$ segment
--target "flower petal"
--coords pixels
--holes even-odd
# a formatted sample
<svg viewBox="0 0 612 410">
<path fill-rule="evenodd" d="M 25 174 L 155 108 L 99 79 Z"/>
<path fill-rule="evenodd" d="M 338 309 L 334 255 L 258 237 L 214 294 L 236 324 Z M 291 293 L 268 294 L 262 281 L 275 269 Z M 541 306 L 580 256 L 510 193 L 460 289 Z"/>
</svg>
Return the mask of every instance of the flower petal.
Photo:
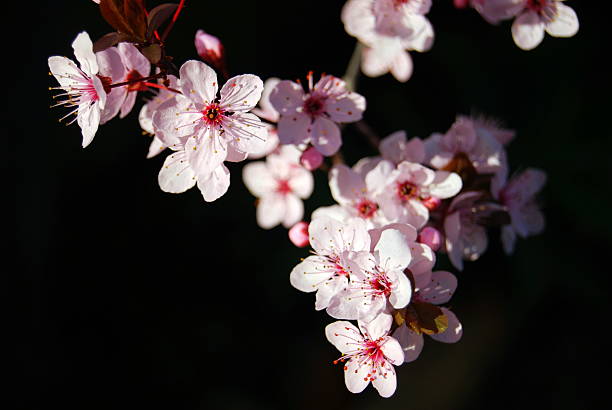
<svg viewBox="0 0 612 410">
<path fill-rule="evenodd" d="M 278 124 L 277 133 L 281 144 L 300 144 L 306 142 L 310 136 L 310 131 L 311 121 L 308 115 L 301 113 L 294 113 L 281 116 Z"/>
<path fill-rule="evenodd" d="M 289 228 L 301 220 L 302 220 L 304 212 L 304 208 L 302 200 L 295 195 L 291 194 L 285 194 L 284 198 L 285 202 L 285 213 L 283 218 L 282 223 L 285 228 Z"/>
<path fill-rule="evenodd" d="M 524 50 L 531 50 L 538 46 L 544 38 L 545 26 L 538 14 L 532 11 L 526 11 L 515 19 L 512 25 L 512 34 L 515 44 L 520 48 Z"/>
<path fill-rule="evenodd" d="M 312 125 L 312 131 L 311 133 L 312 143 L 319 152 L 325 156 L 330 156 L 336 153 L 342 144 L 340 130 L 336 123 L 324 117 L 318 117 Z M 280 131 L 280 123 L 279 125 L 279 133 Z"/>
<path fill-rule="evenodd" d="M 96 75 L 99 69 L 96 57 L 93 51 L 93 44 L 87 32 L 80 32 L 77 36 L 75 40 L 73 41 L 72 46 L 76 58 L 79 63 L 81 70 L 90 76 Z"/>
<path fill-rule="evenodd" d="M 337 321 L 327 325 L 325 329 L 325 333 L 327 340 L 331 343 L 343 354 L 344 354 L 355 349 L 355 341 L 359 342 L 363 340 L 363 337 L 358 329 L 352 323 L 345 321 Z"/>
<path fill-rule="evenodd" d="M 259 226 L 264 229 L 270 229 L 280 224 L 285 216 L 286 209 L 286 205 L 282 196 L 274 193 L 261 197 L 256 210 L 256 218 Z"/>
<path fill-rule="evenodd" d="M 547 33 L 555 37 L 572 37 L 578 32 L 579 26 L 578 18 L 574 10 L 570 7 L 556 1 L 556 14 L 551 22 L 547 23 L 545 28 Z"/>
<path fill-rule="evenodd" d="M 395 330 L 392 337 L 398 340 L 404 354 L 404 362 L 406 363 L 411 362 L 417 359 L 421 352 L 424 344 L 424 339 L 422 335 L 416 333 L 406 326 L 402 325 Z"/>
<path fill-rule="evenodd" d="M 294 114 L 298 108 L 302 106 L 304 98 L 304 90 L 300 85 L 292 81 L 286 80 L 282 80 L 271 91 L 269 99 L 273 107 L 282 115 Z"/>
<path fill-rule="evenodd" d="M 262 197 L 275 191 L 277 183 L 264 161 L 257 161 L 255 162 L 251 162 L 245 165 L 242 173 L 243 181 L 248 190 L 256 197 Z"/>
<path fill-rule="evenodd" d="M 196 179 L 194 171 L 190 166 L 184 151 L 178 151 L 167 156 L 161 169 L 158 176 L 158 182 L 160 187 L 164 192 L 175 193 L 180 193 L 184 192 L 192 187 L 196 184 Z"/>
<path fill-rule="evenodd" d="M 197 103 L 202 105 L 212 102 L 216 97 L 218 87 L 217 76 L 214 70 L 204 63 L 199 61 L 191 60 L 184 63 L 180 69 L 180 80 L 181 90 L 184 96 Z"/>
<path fill-rule="evenodd" d="M 456 289 L 457 285 L 457 278 L 452 273 L 445 271 L 434 271 L 431 276 L 431 280 L 429 284 L 420 290 L 419 295 L 419 300 L 437 305 L 446 303 L 450 300 Z"/>
<path fill-rule="evenodd" d="M 362 118 L 362 114 L 366 107 L 366 99 L 361 95 L 354 92 L 350 92 L 339 98 L 330 98 L 325 104 L 325 109 L 332 121 L 337 122 L 345 123 L 358 121 Z"/>
<path fill-rule="evenodd" d="M 197 185 L 206 202 L 212 202 L 224 195 L 228 190 L 230 183 L 230 172 L 224 164 L 220 164 L 212 173 L 198 175 L 197 181 Z"/>
<path fill-rule="evenodd" d="M 255 107 L 261 97 L 264 87 L 262 80 L 257 75 L 248 74 L 233 77 L 227 81 L 220 91 L 220 104 L 223 109 L 227 111 L 242 112 L 248 111 Z"/>
<path fill-rule="evenodd" d="M 387 398 L 392 396 L 396 390 L 397 384 L 396 372 L 392 365 L 384 370 L 387 370 L 382 375 L 378 375 L 372 382 L 373 387 L 377 390 L 382 397 Z"/>
</svg>

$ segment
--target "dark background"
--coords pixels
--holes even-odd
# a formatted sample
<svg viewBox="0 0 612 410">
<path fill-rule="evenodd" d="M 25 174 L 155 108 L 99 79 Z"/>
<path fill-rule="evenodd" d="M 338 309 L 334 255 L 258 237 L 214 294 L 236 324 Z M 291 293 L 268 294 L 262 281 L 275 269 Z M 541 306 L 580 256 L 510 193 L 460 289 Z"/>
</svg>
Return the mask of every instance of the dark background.
<svg viewBox="0 0 612 410">
<path fill-rule="evenodd" d="M 7 372 L 14 384 L 8 408 L 25 409 L 428 409 L 592 408 L 605 397 L 607 371 L 609 267 L 612 224 L 609 216 L 610 100 L 608 18 L 590 2 L 568 1 L 580 17 L 581 29 L 573 39 L 546 38 L 535 51 L 523 52 L 512 43 L 509 22 L 491 27 L 474 10 L 454 10 L 450 0 L 436 0 L 429 16 L 437 35 L 433 49 L 427 53 L 412 53 L 416 72 L 405 85 L 388 76 L 375 79 L 361 77 L 358 91 L 367 97 L 366 121 L 382 136 L 399 129 L 420 137 L 447 130 L 457 114 L 483 113 L 500 119 L 518 134 L 508 149 L 513 172 L 532 166 L 546 170 L 550 179 L 542 195 L 548 226 L 543 235 L 518 242 L 515 256 L 506 257 L 494 232 L 487 253 L 462 271 L 452 307 L 464 325 L 464 337 L 458 344 L 446 345 L 428 339 L 418 361 L 398 368 L 398 390 L 391 399 L 381 399 L 371 387 L 358 396 L 346 391 L 341 368 L 331 363 L 339 354 L 325 339 L 323 328 L 334 319 L 314 310 L 314 295 L 301 293 L 289 286 L 288 273 L 308 253 L 289 244 L 285 229 L 261 230 L 255 223 L 254 201 L 240 180 L 242 164 L 231 164 L 232 182 L 229 192 L 215 203 L 205 204 L 196 188 L 178 196 L 161 192 L 156 177 L 165 155 L 145 160 L 149 138 L 142 136 L 137 121 L 138 105 L 126 120 L 115 119 L 100 128 L 91 146 L 82 150 L 80 128 L 56 123 L 63 110 L 47 108 L 53 102 L 48 87 L 57 85 L 47 74 L 48 55 L 73 56 L 70 43 L 84 29 L 95 39 L 110 30 L 91 1 L 20 2 L 4 16 L 19 28 L 6 31 L 4 62 L 3 135 L 10 149 L 4 158 L 12 208 L 3 274 L 8 280 L 8 360 L 18 366 Z M 168 50 L 180 62 L 196 57 L 192 39 L 198 27 L 223 38 L 232 72 L 296 79 L 310 70 L 342 76 L 356 40 L 345 33 L 339 16 L 343 1 L 191 1 L 170 36 Z M 374 153 L 360 135 L 347 126 L 344 149 L 348 163 Z M 316 174 L 316 194 L 306 202 L 307 215 L 318 206 L 332 204 L 324 173 Z"/>
</svg>

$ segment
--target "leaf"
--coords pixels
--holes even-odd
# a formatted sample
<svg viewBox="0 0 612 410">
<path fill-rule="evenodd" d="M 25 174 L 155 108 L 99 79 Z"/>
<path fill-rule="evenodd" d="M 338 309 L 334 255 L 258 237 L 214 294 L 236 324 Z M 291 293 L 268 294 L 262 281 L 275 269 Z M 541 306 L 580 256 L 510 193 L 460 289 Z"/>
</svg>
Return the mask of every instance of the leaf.
<svg viewBox="0 0 612 410">
<path fill-rule="evenodd" d="M 422 333 L 430 335 L 444 332 L 448 327 L 448 319 L 439 306 L 424 302 L 412 302 L 406 309 L 405 318 L 407 326 L 420 335 Z"/>
<path fill-rule="evenodd" d="M 124 14 L 129 26 L 130 26 L 133 31 L 133 34 L 144 41 L 147 38 L 145 37 L 147 30 L 147 20 L 143 0 L 124 0 Z"/>
<path fill-rule="evenodd" d="M 152 44 L 150 45 L 145 47 L 140 50 L 141 53 L 148 59 L 150 63 L 155 65 L 161 60 L 162 56 L 162 50 L 159 44 Z"/>
<path fill-rule="evenodd" d="M 442 169 L 444 171 L 453 172 L 457 173 L 461 177 L 464 182 L 464 184 L 478 174 L 477 172 L 468 156 L 465 153 L 461 152 L 455 155 Z"/>
<path fill-rule="evenodd" d="M 130 37 L 122 33 L 115 32 L 111 32 L 106 34 L 100 38 L 94 43 L 93 47 L 93 51 L 96 52 L 102 51 L 117 44 L 117 43 L 129 41 Z"/>
<path fill-rule="evenodd" d="M 151 38 L 155 30 L 157 30 L 167 19 L 173 15 L 178 7 L 178 4 L 172 3 L 164 3 L 152 9 L 149 13 L 147 20 L 147 27 L 148 25 L 146 36 L 147 40 Z"/>
<path fill-rule="evenodd" d="M 398 327 L 405 323 L 405 317 L 406 309 L 400 309 L 396 311 L 395 311 L 393 315 L 395 322 Z"/>
<path fill-rule="evenodd" d="M 146 19 L 142 0 L 100 0 L 100 10 L 103 17 L 109 24 L 119 32 L 128 35 L 131 42 L 144 42 L 146 30 Z"/>
</svg>

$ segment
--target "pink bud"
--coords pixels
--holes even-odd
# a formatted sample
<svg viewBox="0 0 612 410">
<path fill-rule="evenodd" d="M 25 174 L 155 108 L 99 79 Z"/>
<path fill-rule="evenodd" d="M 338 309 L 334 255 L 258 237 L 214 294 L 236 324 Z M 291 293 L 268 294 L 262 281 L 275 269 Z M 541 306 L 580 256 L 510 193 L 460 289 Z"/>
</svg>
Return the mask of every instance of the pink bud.
<svg viewBox="0 0 612 410">
<path fill-rule="evenodd" d="M 434 197 L 429 197 L 427 198 L 421 200 L 421 201 L 424 206 L 430 211 L 432 211 L 436 209 L 440 206 L 441 202 L 440 198 Z"/>
<path fill-rule="evenodd" d="M 323 160 L 323 155 L 317 150 L 313 147 L 310 147 L 302 153 L 300 158 L 300 162 L 307 170 L 312 171 L 318 168 L 322 164 Z"/>
<path fill-rule="evenodd" d="M 457 8 L 466 8 L 469 4 L 469 0 L 453 0 L 454 6 Z"/>
<path fill-rule="evenodd" d="M 442 242 L 442 236 L 440 232 L 436 229 L 432 227 L 426 226 L 421 231 L 418 235 L 417 241 L 430 247 L 433 251 L 437 251 L 440 247 Z"/>
<path fill-rule="evenodd" d="M 195 46 L 200 57 L 207 63 L 220 70 L 225 70 L 225 57 L 223 43 L 216 37 L 207 33 L 202 30 L 197 30 L 195 37 Z"/>
<path fill-rule="evenodd" d="M 298 247 L 306 247 L 309 243 L 309 235 L 308 230 L 309 224 L 303 221 L 295 224 L 288 232 L 289 238 L 294 245 Z"/>
</svg>

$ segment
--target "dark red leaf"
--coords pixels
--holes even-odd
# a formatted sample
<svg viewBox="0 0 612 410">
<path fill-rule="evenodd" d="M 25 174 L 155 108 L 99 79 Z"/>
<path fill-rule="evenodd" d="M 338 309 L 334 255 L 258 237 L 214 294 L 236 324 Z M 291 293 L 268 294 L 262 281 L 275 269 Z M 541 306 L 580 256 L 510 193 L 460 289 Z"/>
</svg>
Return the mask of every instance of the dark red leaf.
<svg viewBox="0 0 612 410">
<path fill-rule="evenodd" d="M 93 47 L 93 51 L 96 52 L 102 51 L 117 44 L 121 42 L 129 42 L 133 39 L 130 36 L 122 33 L 115 32 L 111 32 L 106 34 L 100 38 L 94 43 Z"/>
<path fill-rule="evenodd" d="M 154 8 L 149 12 L 148 21 L 147 20 L 148 26 L 146 36 L 148 40 L 152 37 L 154 31 L 158 29 L 165 21 L 173 15 L 177 8 L 179 4 L 171 3 L 164 3 Z"/>
<path fill-rule="evenodd" d="M 144 13 L 144 9 L 141 9 L 142 0 L 101 0 L 100 5 L 100 10 L 103 17 L 109 24 L 119 32 L 129 36 L 131 42 L 144 42 L 146 30 L 146 18 Z"/>
<path fill-rule="evenodd" d="M 147 19 L 144 6 L 143 0 L 124 0 L 124 15 L 126 20 L 128 24 L 131 27 L 133 36 L 140 38 L 144 42 L 147 30 Z"/>
</svg>

